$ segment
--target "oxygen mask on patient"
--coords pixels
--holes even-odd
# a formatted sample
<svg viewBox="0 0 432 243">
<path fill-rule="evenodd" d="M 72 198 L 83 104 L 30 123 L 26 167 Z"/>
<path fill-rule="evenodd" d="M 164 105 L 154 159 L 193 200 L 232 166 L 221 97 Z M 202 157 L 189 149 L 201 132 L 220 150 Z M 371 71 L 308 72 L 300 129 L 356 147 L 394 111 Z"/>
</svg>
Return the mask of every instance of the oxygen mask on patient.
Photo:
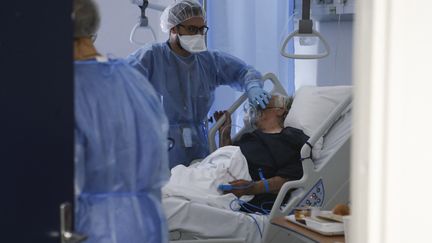
<svg viewBox="0 0 432 243">
<path fill-rule="evenodd" d="M 262 110 L 261 109 L 256 107 L 252 104 L 248 102 L 243 106 L 244 114 L 243 121 L 245 126 L 253 129 L 257 129 L 256 124 L 257 121 L 261 115 Z"/>
</svg>

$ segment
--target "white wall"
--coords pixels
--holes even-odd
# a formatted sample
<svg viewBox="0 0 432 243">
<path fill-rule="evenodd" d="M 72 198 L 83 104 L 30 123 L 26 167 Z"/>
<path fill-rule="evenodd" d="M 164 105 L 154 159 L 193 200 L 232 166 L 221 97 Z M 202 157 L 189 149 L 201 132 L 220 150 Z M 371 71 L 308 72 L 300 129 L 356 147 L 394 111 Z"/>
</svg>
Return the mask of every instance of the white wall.
<svg viewBox="0 0 432 243">
<path fill-rule="evenodd" d="M 352 84 L 352 46 L 353 21 L 333 21 L 331 22 L 314 22 L 314 26 L 326 40 L 330 47 L 330 54 L 326 58 L 315 60 L 295 60 L 295 79 L 296 89 L 304 85 L 315 85 L 319 86 L 338 85 L 348 85 Z M 317 43 L 317 45 L 310 47 L 302 47 L 296 41 L 295 46 L 296 53 L 300 53 L 309 54 L 321 52 L 323 51 L 322 43 Z"/>
<path fill-rule="evenodd" d="M 343 3 L 342 1 L 334 1 L 330 4 L 323 4 L 318 1 L 311 1 L 311 19 L 314 20 L 313 26 L 326 40 L 330 46 L 330 54 L 326 58 L 315 60 L 295 60 L 295 79 L 296 89 L 304 85 L 316 85 L 320 86 L 339 85 L 352 85 L 352 78 L 353 22 L 353 12 L 355 15 L 355 8 L 356 0 L 347 0 Z M 300 46 L 297 39 L 295 43 L 296 53 L 312 54 L 316 53 L 323 52 L 324 48 L 321 41 L 315 45 L 310 47 Z M 302 0 L 295 0 L 295 26 L 298 26 L 298 21 L 301 17 Z"/>
<path fill-rule="evenodd" d="M 430 192 L 432 164 L 432 158 L 430 152 L 432 132 L 431 93 L 432 88 L 431 67 L 432 46 L 429 41 L 432 36 L 430 29 L 430 12 L 432 8 L 432 0 L 379 0 L 364 0 L 358 2 L 355 36 L 355 55 L 354 76 L 355 92 L 353 148 L 353 156 L 351 170 L 353 181 L 351 189 L 352 195 L 354 223 L 350 227 L 354 229 L 354 243 L 386 243 L 431 242 L 431 229 L 429 220 L 432 216 L 429 206 L 432 198 Z"/>
<path fill-rule="evenodd" d="M 125 57 L 138 48 L 139 46 L 130 43 L 129 40 L 130 33 L 134 25 L 138 22 L 140 15 L 140 8 L 136 5 L 132 4 L 130 0 L 96 0 L 99 7 L 101 18 L 101 26 L 95 43 L 96 47 L 101 54 L 110 54 L 116 57 Z M 168 35 L 162 32 L 160 28 L 160 16 L 161 12 L 150 9 L 146 9 L 146 15 L 149 19 L 149 23 L 157 35 L 157 41 L 159 42 L 167 40 Z M 139 30 L 137 34 L 137 39 L 143 42 L 148 42 L 152 41 L 151 33 L 147 30 Z M 166 6 L 174 0 L 172 0 L 156 0 L 151 2 Z"/>
<path fill-rule="evenodd" d="M 324 59 L 318 60 L 317 81 L 317 86 L 338 85 L 347 85 L 352 84 L 352 50 L 353 44 L 352 40 L 353 26 L 353 21 L 346 21 L 344 22 L 324 22 L 320 23 L 320 30 L 326 37 L 331 49 L 330 55 Z"/>
</svg>

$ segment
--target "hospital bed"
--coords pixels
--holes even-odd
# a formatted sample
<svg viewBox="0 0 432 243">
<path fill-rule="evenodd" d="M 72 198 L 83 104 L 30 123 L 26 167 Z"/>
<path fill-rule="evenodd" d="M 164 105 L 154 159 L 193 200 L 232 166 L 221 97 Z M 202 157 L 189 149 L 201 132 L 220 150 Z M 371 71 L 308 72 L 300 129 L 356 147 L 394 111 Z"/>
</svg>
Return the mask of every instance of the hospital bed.
<svg viewBox="0 0 432 243">
<path fill-rule="evenodd" d="M 304 174 L 300 180 L 286 182 L 281 189 L 269 215 L 252 215 L 213 207 L 177 198 L 170 198 L 164 201 L 165 210 L 168 218 L 170 231 L 170 240 L 177 243 L 202 242 L 208 243 L 231 242 L 287 242 L 292 236 L 282 229 L 269 223 L 273 218 L 290 214 L 295 207 L 308 205 L 320 207 L 324 209 L 330 209 L 337 203 L 347 203 L 349 198 L 349 174 L 351 123 L 351 87 L 308 87 L 302 88 L 296 93 L 293 104 L 288 117 L 297 121 L 285 124 L 291 126 L 303 129 L 310 138 L 301 151 Z M 306 112 L 311 109 L 321 113 L 321 117 L 316 119 L 315 126 L 301 127 L 302 119 L 298 119 L 297 115 L 308 117 L 308 115 L 300 114 L 295 111 L 302 111 Z M 226 118 L 222 117 L 209 132 L 209 144 L 211 152 L 216 149 L 216 133 L 219 126 L 223 123 Z M 263 78 L 272 82 L 274 86 L 272 92 L 287 94 L 274 74 L 266 74 Z M 244 94 L 228 109 L 231 114 L 247 100 Z M 244 127 L 237 134 L 234 139 L 251 130 L 250 128 Z M 289 200 L 285 204 L 281 204 L 287 192 L 291 192 Z M 308 95 L 320 97 L 314 101 L 309 101 Z M 324 103 L 332 103 L 324 107 L 319 107 Z"/>
</svg>

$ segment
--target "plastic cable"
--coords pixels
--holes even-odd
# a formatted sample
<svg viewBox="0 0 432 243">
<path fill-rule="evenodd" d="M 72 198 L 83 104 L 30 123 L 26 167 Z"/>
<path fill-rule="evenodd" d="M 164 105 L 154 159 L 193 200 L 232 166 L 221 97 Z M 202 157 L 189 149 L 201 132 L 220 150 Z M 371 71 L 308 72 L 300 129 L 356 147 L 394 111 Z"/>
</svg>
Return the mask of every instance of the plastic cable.
<svg viewBox="0 0 432 243">
<path fill-rule="evenodd" d="M 232 206 L 233 202 L 237 202 L 240 206 L 244 208 L 243 204 L 247 204 L 247 203 L 243 201 L 238 199 L 235 199 L 231 201 L 229 207 L 230 205 L 230 209 L 235 212 L 237 212 L 240 210 L 235 210 Z M 257 226 L 258 230 L 259 233 L 261 238 L 262 238 L 262 231 L 259 225 L 257 220 L 251 215 L 255 213 L 253 212 L 248 213 L 250 214 L 245 214 L 251 217 L 254 221 Z M 245 209 L 249 211 L 246 207 Z M 252 204 L 251 206 L 253 206 Z"/>
<path fill-rule="evenodd" d="M 259 210 L 257 212 L 262 213 L 260 214 L 266 215 L 270 214 L 270 210 L 265 209 L 263 205 L 271 203 L 275 203 L 273 202 L 265 202 L 260 205 L 260 207 L 254 205 L 250 203 L 244 201 L 240 199 L 235 199 L 230 202 L 230 207 L 232 211 L 238 211 L 240 210 L 235 210 L 232 205 L 235 202 L 246 212 L 253 214 L 257 214 L 256 213 L 256 211 L 252 211 L 250 208 Z"/>
<path fill-rule="evenodd" d="M 268 181 L 266 179 L 263 174 L 263 172 L 261 168 L 259 168 L 258 173 L 259 171 L 259 175 L 264 184 L 265 190 L 266 192 L 270 192 L 269 185 Z"/>
</svg>

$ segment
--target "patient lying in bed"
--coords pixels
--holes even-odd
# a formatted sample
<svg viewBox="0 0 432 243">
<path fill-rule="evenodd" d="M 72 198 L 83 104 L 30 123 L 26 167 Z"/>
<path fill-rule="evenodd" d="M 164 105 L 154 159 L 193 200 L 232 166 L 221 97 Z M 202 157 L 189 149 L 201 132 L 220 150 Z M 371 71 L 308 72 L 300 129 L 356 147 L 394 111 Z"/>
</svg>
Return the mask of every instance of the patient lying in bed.
<svg viewBox="0 0 432 243">
<path fill-rule="evenodd" d="M 249 173 L 252 179 L 252 181 L 242 179 L 229 182 L 232 186 L 242 189 L 236 189 L 225 191 L 225 193 L 232 193 L 238 197 L 246 195 L 254 195 L 254 198 L 246 204 L 242 205 L 241 210 L 248 212 L 264 212 L 270 210 L 282 185 L 287 181 L 300 179 L 303 174 L 302 165 L 300 159 L 300 151 L 308 138 L 301 130 L 290 127 L 283 127 L 283 123 L 291 105 L 293 99 L 280 95 L 273 95 L 271 100 L 266 109 L 250 112 L 251 122 L 256 128 L 253 132 L 244 134 L 239 140 L 232 143 L 230 136 L 230 130 L 231 122 L 230 115 L 226 111 L 227 119 L 223 125 L 219 130 L 220 140 L 220 146 L 232 145 L 239 146 L 247 161 Z M 218 119 L 223 115 L 223 112 L 215 112 L 215 118 Z"/>
<path fill-rule="evenodd" d="M 244 134 L 239 140 L 232 143 L 230 136 L 231 118 L 227 112 L 215 112 L 215 118 L 219 119 L 225 113 L 228 117 L 219 131 L 221 144 L 221 148 L 217 150 L 199 163 L 193 164 L 188 167 L 181 165 L 172 168 L 172 175 L 168 184 L 163 190 L 164 197 L 174 196 L 220 208 L 233 209 L 231 202 L 238 197 L 249 204 L 242 204 L 240 209 L 247 212 L 260 212 L 264 213 L 271 208 L 281 187 L 286 181 L 301 179 L 303 171 L 300 159 L 300 150 L 308 138 L 301 130 L 289 127 L 283 128 L 283 122 L 292 103 L 292 99 L 281 95 L 274 95 L 266 109 L 253 112 L 256 119 L 252 119 L 256 128 L 253 132 Z M 225 190 L 223 194 L 218 190 L 218 184 L 228 184 L 241 189 Z"/>
</svg>

